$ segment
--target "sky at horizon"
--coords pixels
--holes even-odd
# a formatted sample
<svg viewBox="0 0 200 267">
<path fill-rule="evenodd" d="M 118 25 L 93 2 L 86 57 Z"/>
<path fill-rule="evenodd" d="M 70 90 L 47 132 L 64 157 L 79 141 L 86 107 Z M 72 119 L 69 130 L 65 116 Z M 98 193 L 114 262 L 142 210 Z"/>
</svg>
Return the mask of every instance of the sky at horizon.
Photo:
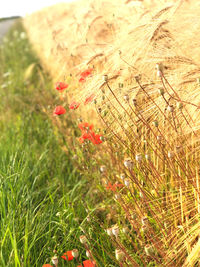
<svg viewBox="0 0 200 267">
<path fill-rule="evenodd" d="M 57 3 L 66 2 L 73 2 L 77 0 L 0 0 L 0 18 L 8 17 L 13 16 L 24 16 L 28 14 L 30 14 L 45 7 L 53 5 Z"/>
</svg>

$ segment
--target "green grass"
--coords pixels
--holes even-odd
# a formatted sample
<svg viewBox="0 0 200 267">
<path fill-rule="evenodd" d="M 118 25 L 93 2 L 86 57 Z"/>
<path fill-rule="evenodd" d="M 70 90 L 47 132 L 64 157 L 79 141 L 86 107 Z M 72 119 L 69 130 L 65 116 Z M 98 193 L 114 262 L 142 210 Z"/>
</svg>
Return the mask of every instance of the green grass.
<svg viewBox="0 0 200 267">
<path fill-rule="evenodd" d="M 48 75 L 43 71 L 26 38 L 21 38 L 19 32 L 24 30 L 19 22 L 8 35 L 6 41 L 0 47 L 0 97 L 1 101 L 0 114 L 0 238 L 0 266 L 42 266 L 42 264 L 51 262 L 51 258 L 54 254 L 53 250 L 57 250 L 59 256 L 64 252 L 76 248 L 80 250 L 82 261 L 85 257 L 85 250 L 79 242 L 79 237 L 82 233 L 79 221 L 81 221 L 81 227 L 85 223 L 87 214 L 85 210 L 85 204 L 83 200 L 87 199 L 88 183 L 72 165 L 71 152 L 63 152 L 55 135 L 51 120 L 42 112 L 41 100 L 48 106 L 48 98 L 53 85 Z M 102 246 L 112 249 L 109 239 L 105 235 L 100 235 L 95 230 L 102 231 L 95 222 L 88 227 L 98 252 L 101 256 L 100 266 L 116 266 L 111 264 L 112 260 L 104 253 Z M 77 262 L 64 263 L 63 259 L 58 266 L 77 266 Z"/>
</svg>

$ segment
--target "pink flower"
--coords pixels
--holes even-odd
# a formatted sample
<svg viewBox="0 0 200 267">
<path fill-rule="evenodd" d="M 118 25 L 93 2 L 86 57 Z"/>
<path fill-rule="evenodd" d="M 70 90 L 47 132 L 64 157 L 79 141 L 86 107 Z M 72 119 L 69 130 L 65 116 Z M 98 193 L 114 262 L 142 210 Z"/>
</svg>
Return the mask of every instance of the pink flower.
<svg viewBox="0 0 200 267">
<path fill-rule="evenodd" d="M 57 106 L 54 111 L 53 114 L 56 115 L 61 115 L 66 113 L 66 112 L 65 108 L 61 106 Z"/>
</svg>

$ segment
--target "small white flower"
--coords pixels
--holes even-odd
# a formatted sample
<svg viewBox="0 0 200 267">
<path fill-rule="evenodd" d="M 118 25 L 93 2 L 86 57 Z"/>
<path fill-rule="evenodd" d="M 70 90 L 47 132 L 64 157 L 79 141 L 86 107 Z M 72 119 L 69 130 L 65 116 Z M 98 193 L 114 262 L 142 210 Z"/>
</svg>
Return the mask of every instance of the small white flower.
<svg viewBox="0 0 200 267">
<path fill-rule="evenodd" d="M 116 226 L 112 227 L 112 232 L 114 236 L 115 234 L 116 238 L 119 234 L 119 228 L 116 224 Z"/>
<path fill-rule="evenodd" d="M 112 236 L 113 235 L 112 228 L 107 228 L 109 229 L 106 229 L 107 234 L 110 236 Z"/>
<path fill-rule="evenodd" d="M 72 255 L 74 258 L 78 258 L 79 254 L 79 251 L 77 249 L 73 249 L 72 251 Z"/>
<path fill-rule="evenodd" d="M 129 233 L 129 229 L 127 226 L 125 228 L 124 226 L 122 230 L 123 232 L 125 234 Z"/>
<path fill-rule="evenodd" d="M 148 152 L 146 155 L 145 153 L 145 159 L 149 161 L 150 159 L 151 161 L 151 156 Z"/>
<path fill-rule="evenodd" d="M 124 95 L 124 99 L 125 101 L 129 101 L 129 95 Z"/>
<path fill-rule="evenodd" d="M 105 173 L 106 171 L 106 167 L 107 166 L 103 165 L 101 166 L 100 167 L 100 172 Z"/>
<path fill-rule="evenodd" d="M 124 182 L 125 186 L 128 187 L 130 186 L 130 179 L 125 179 Z"/>
<path fill-rule="evenodd" d="M 82 235 L 80 237 L 80 242 L 83 244 L 87 243 L 87 239 L 86 236 Z"/>
<path fill-rule="evenodd" d="M 141 220 L 142 224 L 143 225 L 147 226 L 148 224 L 148 218 L 147 217 L 143 217 Z"/>
<path fill-rule="evenodd" d="M 9 71 L 3 74 L 4 79 L 5 78 L 9 76 L 10 76 L 11 73 Z"/>
<path fill-rule="evenodd" d="M 103 81 L 107 82 L 108 80 L 108 75 L 103 75 Z"/>
<path fill-rule="evenodd" d="M 154 250 L 153 246 L 152 246 L 148 244 L 148 245 L 145 246 L 144 249 L 147 256 L 153 256 L 154 254 Z"/>
<path fill-rule="evenodd" d="M 118 261 L 121 262 L 125 259 L 125 254 L 122 250 L 118 249 L 116 249 L 115 252 L 115 256 Z"/>
<path fill-rule="evenodd" d="M 142 160 L 142 154 L 137 154 L 135 158 L 136 158 L 136 162 L 137 160 L 140 164 Z"/>
<path fill-rule="evenodd" d="M 21 32 L 20 35 L 21 40 L 22 39 L 26 39 L 26 33 L 25 32 Z"/>
<path fill-rule="evenodd" d="M 133 160 L 132 162 L 131 158 L 126 158 L 124 161 L 124 166 L 129 169 L 132 169 L 133 167 Z"/>
<path fill-rule="evenodd" d="M 52 262 L 56 267 L 58 264 L 58 258 L 59 257 L 55 256 L 53 257 L 52 258 Z"/>
<path fill-rule="evenodd" d="M 123 172 L 121 175 L 120 173 L 120 177 L 123 181 L 124 180 L 126 176 Z"/>
<path fill-rule="evenodd" d="M 89 259 L 91 256 L 91 255 L 90 251 L 86 250 L 86 255 Z"/>
<path fill-rule="evenodd" d="M 169 105 L 167 108 L 168 113 L 169 112 L 173 112 L 174 110 L 174 106 L 173 105 Z"/>
<path fill-rule="evenodd" d="M 168 154 L 168 158 L 174 158 L 175 155 L 173 151 L 169 151 Z"/>
</svg>

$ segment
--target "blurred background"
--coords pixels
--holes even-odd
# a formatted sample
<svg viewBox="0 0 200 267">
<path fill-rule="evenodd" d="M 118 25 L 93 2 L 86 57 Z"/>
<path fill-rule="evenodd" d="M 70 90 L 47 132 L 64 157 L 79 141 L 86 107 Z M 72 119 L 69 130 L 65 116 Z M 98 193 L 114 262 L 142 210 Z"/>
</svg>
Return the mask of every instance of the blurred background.
<svg viewBox="0 0 200 267">
<path fill-rule="evenodd" d="M 2 18 L 14 16 L 24 16 L 40 9 L 48 6 L 56 4 L 61 2 L 66 3 L 73 2 L 76 0 L 46 0 L 38 1 L 40 0 L 32 1 L 26 1 L 20 0 L 18 1 L 8 0 L 6 1 L 1 1 L 0 6 L 0 18 Z"/>
</svg>

